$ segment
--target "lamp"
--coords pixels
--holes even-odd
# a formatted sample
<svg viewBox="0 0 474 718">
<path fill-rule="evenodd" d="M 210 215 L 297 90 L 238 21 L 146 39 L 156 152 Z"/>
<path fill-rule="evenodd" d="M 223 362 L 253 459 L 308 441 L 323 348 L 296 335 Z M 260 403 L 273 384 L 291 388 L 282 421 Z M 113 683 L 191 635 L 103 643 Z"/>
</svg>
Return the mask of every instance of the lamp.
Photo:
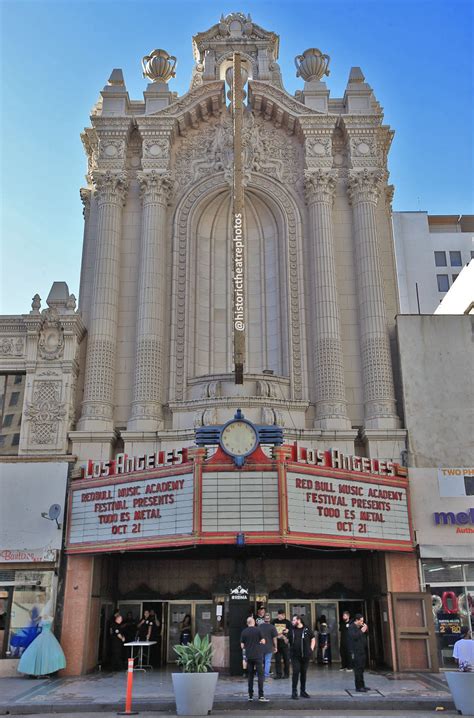
<svg viewBox="0 0 474 718">
<path fill-rule="evenodd" d="M 241 548 L 243 548 L 245 545 L 245 534 L 242 532 L 240 532 L 236 534 L 236 545 Z"/>
</svg>

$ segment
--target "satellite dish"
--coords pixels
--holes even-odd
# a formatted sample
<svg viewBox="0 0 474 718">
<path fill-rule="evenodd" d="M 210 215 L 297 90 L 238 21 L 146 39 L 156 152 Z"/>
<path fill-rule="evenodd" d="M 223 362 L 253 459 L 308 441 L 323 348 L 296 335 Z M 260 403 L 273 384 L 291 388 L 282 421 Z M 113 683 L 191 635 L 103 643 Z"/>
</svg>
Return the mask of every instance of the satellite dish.
<svg viewBox="0 0 474 718">
<path fill-rule="evenodd" d="M 50 506 L 48 513 L 49 518 L 52 520 L 57 520 L 61 512 L 61 506 L 58 504 L 54 504 Z"/>
</svg>

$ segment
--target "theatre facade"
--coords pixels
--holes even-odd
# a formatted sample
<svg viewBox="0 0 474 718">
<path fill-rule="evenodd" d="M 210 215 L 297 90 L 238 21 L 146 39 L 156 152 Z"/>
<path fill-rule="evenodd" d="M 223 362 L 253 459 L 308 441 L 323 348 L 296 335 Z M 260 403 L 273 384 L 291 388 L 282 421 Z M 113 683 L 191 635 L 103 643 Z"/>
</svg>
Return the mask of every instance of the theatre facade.
<svg viewBox="0 0 474 718">
<path fill-rule="evenodd" d="M 130 100 L 121 69 L 113 70 L 82 136 L 88 164 L 86 186 L 81 189 L 85 221 L 79 309 L 60 286 L 44 311 L 35 297 L 31 312 L 11 327 L 12 343 L 28 332 L 30 354 L 47 337 L 42 363 L 28 363 L 26 343 L 21 359 L 27 373 L 28 424 L 22 425 L 18 459 L 69 457 L 64 569 L 59 584 L 57 622 L 71 675 L 87 672 L 105 660 L 106 624 L 115 606 L 136 616 L 152 606 L 163 624 L 162 661 L 172 661 L 182 616 L 191 614 L 193 632 L 212 634 L 215 665 L 236 672 L 238 637 L 247 613 L 258 603 L 303 614 L 312 628 L 324 613 L 332 635 L 333 660 L 338 661 L 338 623 L 343 609 L 365 613 L 370 624 L 370 662 L 400 670 L 436 669 L 430 594 L 422 593 L 412 531 L 395 320 L 398 307 L 387 158 L 393 134 L 360 68 L 351 68 L 343 98 L 332 98 L 323 77 L 329 74 L 329 57 L 313 47 L 295 58 L 302 87 L 293 97 L 285 89 L 278 61 L 279 36 L 235 12 L 193 38 L 194 67 L 189 90 L 179 98 L 168 86 L 178 70 L 171 50 L 155 50 L 143 58 L 143 72 L 148 81 L 143 100 Z M 242 84 L 244 99 L 239 113 L 228 104 Z M 241 178 L 240 212 L 236 213 L 236 160 Z M 67 358 L 63 347 L 65 319 L 71 327 Z M 233 85 L 235 63 L 241 63 L 241 81 Z"/>
</svg>

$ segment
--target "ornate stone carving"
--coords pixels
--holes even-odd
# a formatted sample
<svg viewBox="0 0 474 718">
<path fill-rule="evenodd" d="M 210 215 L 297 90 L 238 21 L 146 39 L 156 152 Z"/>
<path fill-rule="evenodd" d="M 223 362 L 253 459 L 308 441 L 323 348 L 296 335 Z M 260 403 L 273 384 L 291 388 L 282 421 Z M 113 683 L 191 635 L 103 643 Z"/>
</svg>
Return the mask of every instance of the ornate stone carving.
<svg viewBox="0 0 474 718">
<path fill-rule="evenodd" d="M 322 54 L 320 50 L 316 48 L 309 48 L 303 52 L 303 54 L 295 57 L 295 64 L 297 69 L 296 76 L 301 77 L 306 82 L 319 82 L 324 75 L 330 76 L 329 66 L 330 58 L 328 54 Z"/>
<path fill-rule="evenodd" d="M 140 338 L 137 343 L 136 356 L 135 384 L 134 389 L 134 400 L 132 410 L 132 418 L 145 417 L 143 418 L 155 417 L 161 414 L 160 400 L 160 396 L 162 372 L 162 348 L 160 340 L 155 337 L 149 337 L 145 336 Z"/>
<path fill-rule="evenodd" d="M 114 383 L 114 377 L 113 373 L 114 365 L 115 347 L 114 342 L 107 339 L 97 338 L 91 338 L 89 342 L 88 350 L 87 381 L 85 385 L 83 416 L 89 416 L 105 418 L 112 418 L 112 402 Z M 87 406 L 85 402 L 97 402 L 96 406 Z"/>
<path fill-rule="evenodd" d="M 256 118 L 251 112 L 244 115 L 244 124 L 242 141 L 243 147 L 243 165 L 247 183 L 252 172 L 256 172 L 268 175 L 282 182 L 293 186 L 297 184 L 302 163 L 301 148 L 295 141 L 291 141 L 262 118 Z M 232 182 L 233 154 L 233 145 L 231 117 L 227 113 L 216 122 L 210 122 L 208 127 L 197 132 L 190 132 L 178 147 L 174 166 L 177 188 L 184 187 L 213 172 L 224 172 L 227 181 Z"/>
<path fill-rule="evenodd" d="M 38 354 L 42 359 L 51 360 L 55 360 L 61 358 L 64 352 L 64 330 L 61 324 L 57 310 L 51 308 L 45 311 L 39 335 L 38 346 Z"/>
<path fill-rule="evenodd" d="M 160 173 L 154 170 L 149 171 L 141 171 L 137 173 L 137 177 L 140 187 L 140 193 L 143 204 L 159 203 L 165 205 L 169 204 L 172 187 L 172 181 L 169 173 Z"/>
<path fill-rule="evenodd" d="M 203 425 L 206 426 L 211 425 L 215 425 L 218 423 L 217 414 L 217 410 L 214 406 L 206 409 L 203 414 Z"/>
<path fill-rule="evenodd" d="M 99 206 L 105 204 L 119 204 L 123 205 L 125 203 L 128 189 L 128 180 L 125 172 L 115 173 L 108 170 L 104 172 L 97 171 L 93 173 L 93 181 L 98 200 Z"/>
<path fill-rule="evenodd" d="M 305 170 L 304 175 L 304 186 L 306 202 L 309 204 L 319 202 L 324 202 L 329 204 L 333 204 L 337 181 L 337 172 L 333 170 L 327 170 L 318 169 L 314 170 Z"/>
<path fill-rule="evenodd" d="M 155 137 L 153 138 L 149 138 L 144 140 L 143 147 L 143 153 L 146 158 L 159 160 L 168 157 L 169 153 L 169 140 L 164 138 Z"/>
<path fill-rule="evenodd" d="M 356 204 L 362 202 L 369 202 L 376 205 L 378 201 L 384 180 L 386 182 L 387 173 L 382 170 L 369 170 L 365 169 L 360 171 L 350 171 L 348 181 L 348 191 L 351 204 Z"/>
<path fill-rule="evenodd" d="M 22 338 L 12 337 L 0 337 L 0 355 L 4 356 L 8 356 L 17 357 L 23 356 L 24 352 L 24 341 Z"/>
<path fill-rule="evenodd" d="M 174 56 L 170 56 L 164 49 L 154 49 L 151 54 L 143 57 L 142 61 L 143 77 L 150 79 L 153 83 L 158 82 L 167 83 L 170 79 L 175 77 L 176 75 L 175 69 L 177 64 L 177 58 Z"/>
<path fill-rule="evenodd" d="M 99 144 L 99 158 L 102 159 L 109 160 L 119 158 L 123 158 L 125 155 L 125 140 L 121 139 L 112 139 L 105 137 L 100 139 Z"/>
<path fill-rule="evenodd" d="M 276 392 L 273 383 L 265 380 L 258 380 L 256 384 L 256 388 L 257 396 L 261 397 L 270 398 L 276 398 Z"/>
<path fill-rule="evenodd" d="M 87 221 L 90 213 L 90 206 L 92 191 L 88 188 L 80 188 L 80 196 L 83 206 L 83 216 L 85 221 Z"/>
<path fill-rule="evenodd" d="M 41 307 L 41 299 L 39 295 L 40 294 L 35 294 L 32 300 L 31 309 L 33 310 L 29 313 L 32 314 L 39 314 Z"/>
<path fill-rule="evenodd" d="M 32 402 L 25 407 L 24 414 L 25 421 L 31 421 L 31 439 L 33 444 L 44 445 L 50 445 L 55 443 L 57 439 L 58 429 L 60 420 L 66 415 L 66 410 L 61 401 L 61 381 L 45 381 L 35 381 L 33 392 Z"/>
</svg>

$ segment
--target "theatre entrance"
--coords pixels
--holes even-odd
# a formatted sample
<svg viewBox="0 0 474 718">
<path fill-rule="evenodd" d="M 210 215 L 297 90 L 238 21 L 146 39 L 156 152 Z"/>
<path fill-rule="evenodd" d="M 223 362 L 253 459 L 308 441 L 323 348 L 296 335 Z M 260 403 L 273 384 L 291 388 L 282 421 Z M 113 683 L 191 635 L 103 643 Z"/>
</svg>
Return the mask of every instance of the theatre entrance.
<svg viewBox="0 0 474 718">
<path fill-rule="evenodd" d="M 123 600 L 118 602 L 118 608 L 124 617 L 131 612 L 134 622 L 138 624 L 145 610 L 154 610 L 160 625 L 160 639 L 157 646 L 157 665 L 163 665 L 176 662 L 176 654 L 172 647 L 180 643 L 182 624 L 184 617 L 190 615 L 193 638 L 196 633 L 202 636 L 212 633 L 213 626 L 212 621 L 212 601 L 193 600 L 187 601 L 154 601 L 138 600 Z"/>
</svg>

